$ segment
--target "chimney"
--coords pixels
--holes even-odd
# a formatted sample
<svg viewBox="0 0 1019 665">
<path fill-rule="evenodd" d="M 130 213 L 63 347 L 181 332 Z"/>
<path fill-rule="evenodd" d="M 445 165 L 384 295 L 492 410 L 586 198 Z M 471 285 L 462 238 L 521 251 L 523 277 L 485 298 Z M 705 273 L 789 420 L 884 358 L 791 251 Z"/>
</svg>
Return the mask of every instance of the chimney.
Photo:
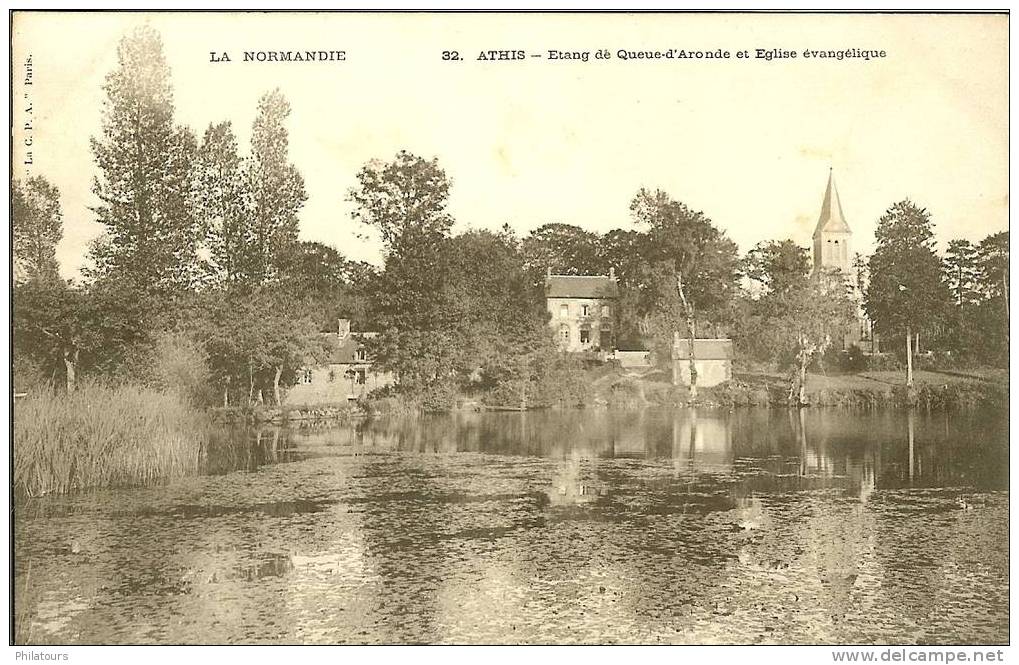
<svg viewBox="0 0 1019 665">
<path fill-rule="evenodd" d="M 610 267 L 609 278 L 614 281 L 616 280 L 615 271 L 614 267 Z"/>
<path fill-rule="evenodd" d="M 341 340 L 346 338 L 350 332 L 350 320 L 348 319 L 342 318 L 338 320 L 338 336 Z"/>
<path fill-rule="evenodd" d="M 550 279 L 552 275 L 552 270 L 551 266 L 549 266 L 547 267 L 546 278 L 549 279 Z"/>
</svg>

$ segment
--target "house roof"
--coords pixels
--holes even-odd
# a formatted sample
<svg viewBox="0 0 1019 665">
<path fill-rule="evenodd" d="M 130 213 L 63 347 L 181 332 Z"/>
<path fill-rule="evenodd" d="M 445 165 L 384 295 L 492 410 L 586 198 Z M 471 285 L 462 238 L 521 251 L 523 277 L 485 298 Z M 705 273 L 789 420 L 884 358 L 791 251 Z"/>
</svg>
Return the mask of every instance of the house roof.
<svg viewBox="0 0 1019 665">
<path fill-rule="evenodd" d="M 618 285 L 616 280 L 607 276 L 584 276 L 562 275 L 549 275 L 546 279 L 546 296 L 552 298 L 618 298 Z"/>
<path fill-rule="evenodd" d="M 824 232 L 851 233 L 843 212 L 837 190 L 834 181 L 833 174 L 830 170 L 829 178 L 823 201 L 819 218 L 814 234 L 815 237 Z"/>
<path fill-rule="evenodd" d="M 322 333 L 322 343 L 325 350 L 325 355 L 320 364 L 351 364 L 364 361 L 356 361 L 356 351 L 361 345 L 360 340 L 366 337 L 373 337 L 376 333 L 350 333 L 341 337 L 334 333 Z"/>
<path fill-rule="evenodd" d="M 695 360 L 729 360 L 733 358 L 733 350 L 732 341 L 728 339 L 694 339 Z M 690 339 L 681 339 L 673 344 L 673 359 L 685 360 L 690 359 Z"/>
</svg>

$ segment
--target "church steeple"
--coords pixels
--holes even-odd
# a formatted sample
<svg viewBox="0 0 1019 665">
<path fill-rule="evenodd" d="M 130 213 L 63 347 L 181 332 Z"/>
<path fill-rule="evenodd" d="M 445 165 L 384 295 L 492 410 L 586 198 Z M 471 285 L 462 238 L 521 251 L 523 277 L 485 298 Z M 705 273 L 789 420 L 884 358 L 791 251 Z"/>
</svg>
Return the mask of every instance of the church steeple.
<svg viewBox="0 0 1019 665">
<path fill-rule="evenodd" d="M 825 191 L 817 224 L 813 235 L 814 265 L 815 273 L 820 268 L 838 268 L 847 276 L 850 272 L 851 255 L 849 246 L 852 233 L 849 227 L 842 209 L 832 170 L 830 168 L 827 186 Z"/>
<path fill-rule="evenodd" d="M 820 216 L 814 233 L 815 237 L 825 231 L 841 233 L 851 233 L 845 218 L 841 205 L 834 179 L 832 169 L 830 169 L 828 182 L 822 204 Z"/>
</svg>

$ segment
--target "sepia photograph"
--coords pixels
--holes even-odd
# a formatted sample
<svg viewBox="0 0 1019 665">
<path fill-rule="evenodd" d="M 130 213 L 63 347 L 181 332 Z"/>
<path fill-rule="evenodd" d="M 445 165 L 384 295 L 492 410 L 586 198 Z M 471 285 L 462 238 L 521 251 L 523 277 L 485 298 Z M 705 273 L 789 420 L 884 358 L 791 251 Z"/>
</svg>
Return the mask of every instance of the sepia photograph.
<svg viewBox="0 0 1019 665">
<path fill-rule="evenodd" d="M 137 645 L 724 645 L 753 658 L 767 645 L 820 648 L 808 662 L 1005 662 L 1009 643 L 1009 12 L 668 11 L 10 11 L 9 660 L 77 660 L 75 647 Z M 677 648 L 656 657 L 711 662 Z"/>
</svg>

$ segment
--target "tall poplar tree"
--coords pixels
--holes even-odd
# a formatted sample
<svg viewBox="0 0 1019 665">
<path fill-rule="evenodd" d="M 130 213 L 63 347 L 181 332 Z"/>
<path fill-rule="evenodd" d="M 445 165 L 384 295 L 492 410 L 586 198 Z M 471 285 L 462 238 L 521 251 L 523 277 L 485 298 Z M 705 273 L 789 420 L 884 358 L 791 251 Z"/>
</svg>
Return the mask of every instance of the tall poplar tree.
<svg viewBox="0 0 1019 665">
<path fill-rule="evenodd" d="M 289 140 L 285 122 L 291 111 L 289 103 L 280 91 L 276 89 L 262 96 L 258 103 L 258 113 L 253 126 L 250 155 L 245 164 L 246 186 L 250 192 L 250 237 L 245 267 L 248 279 L 256 283 L 264 283 L 277 279 L 281 267 L 298 236 L 298 213 L 307 199 L 303 178 L 295 167 L 288 161 Z"/>
<path fill-rule="evenodd" d="M 224 284 L 232 284 L 247 278 L 244 255 L 250 236 L 250 197 L 242 167 L 243 162 L 238 153 L 237 142 L 230 121 L 207 127 L 199 152 L 197 179 L 197 201 L 200 220 L 205 230 L 213 281 Z"/>
<path fill-rule="evenodd" d="M 101 202 L 93 210 L 106 229 L 101 241 L 94 244 L 91 253 L 93 278 L 116 277 L 144 290 L 165 291 L 189 287 L 198 273 L 197 250 L 199 228 L 192 210 L 192 166 L 197 148 L 194 136 L 188 129 L 173 124 L 174 107 L 169 68 L 165 59 L 160 35 L 148 27 L 140 27 L 124 37 L 117 49 L 118 66 L 107 77 L 103 88 L 106 93 L 101 135 L 90 142 L 100 171 L 94 180 L 93 191 Z"/>
</svg>

